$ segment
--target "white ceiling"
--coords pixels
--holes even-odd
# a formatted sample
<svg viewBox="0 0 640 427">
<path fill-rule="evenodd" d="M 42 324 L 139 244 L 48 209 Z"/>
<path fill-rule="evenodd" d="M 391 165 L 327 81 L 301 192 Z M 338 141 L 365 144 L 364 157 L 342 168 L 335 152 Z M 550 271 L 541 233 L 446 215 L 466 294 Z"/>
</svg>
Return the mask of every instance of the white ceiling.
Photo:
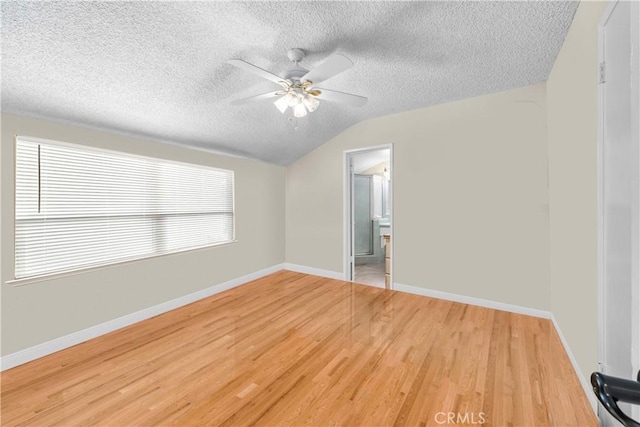
<svg viewBox="0 0 640 427">
<path fill-rule="evenodd" d="M 355 174 L 360 173 L 369 169 L 383 162 L 390 162 L 390 149 L 381 149 L 379 150 L 374 150 L 368 151 L 358 152 L 353 155 L 353 170 Z"/>
<path fill-rule="evenodd" d="M 546 81 L 576 9 L 577 2 L 540 1 L 528 2 L 349 2 L 43 2 L 2 2 L 2 110 L 156 139 L 287 165 L 346 129 L 365 119 Z M 226 59 L 239 58 L 279 74 L 291 65 L 285 53 L 292 47 L 300 47 L 309 53 L 301 65 L 310 69 L 332 53 L 342 53 L 355 63 L 353 68 L 321 84 L 326 88 L 368 96 L 368 105 L 358 109 L 323 101 L 316 112 L 298 120 L 282 114 L 268 101 L 239 106 L 228 105 L 233 100 L 278 89 L 278 85 L 227 64 Z"/>
</svg>

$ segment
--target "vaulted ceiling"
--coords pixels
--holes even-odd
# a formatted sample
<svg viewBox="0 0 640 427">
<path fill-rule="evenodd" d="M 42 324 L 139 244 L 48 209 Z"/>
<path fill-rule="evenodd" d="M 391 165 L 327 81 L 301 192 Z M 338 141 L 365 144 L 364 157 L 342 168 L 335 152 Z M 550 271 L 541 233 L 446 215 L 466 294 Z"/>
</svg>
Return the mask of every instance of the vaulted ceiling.
<svg viewBox="0 0 640 427">
<path fill-rule="evenodd" d="M 181 2 L 47 2 L 17 1 L 2 3 L 2 110 L 144 137 L 287 165 L 351 126 L 366 119 L 546 81 L 575 12 L 578 2 L 543 1 L 483 2 L 348 2 Z M 279 89 L 275 84 L 225 63 L 229 58 L 239 58 L 279 75 L 292 66 L 286 55 L 289 48 L 305 49 L 307 56 L 300 65 L 311 69 L 332 53 L 341 53 L 355 62 L 352 68 L 321 84 L 325 88 L 367 96 L 369 102 L 361 109 L 323 101 L 315 112 L 299 119 L 279 112 L 269 100 L 241 106 L 229 105 L 233 100 Z"/>
</svg>

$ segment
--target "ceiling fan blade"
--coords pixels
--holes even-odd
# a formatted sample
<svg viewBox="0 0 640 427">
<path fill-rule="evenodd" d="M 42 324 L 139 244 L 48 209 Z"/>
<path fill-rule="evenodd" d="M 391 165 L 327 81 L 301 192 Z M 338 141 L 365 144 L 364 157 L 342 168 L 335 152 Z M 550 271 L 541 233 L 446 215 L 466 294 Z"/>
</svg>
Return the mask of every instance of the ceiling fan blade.
<svg viewBox="0 0 640 427">
<path fill-rule="evenodd" d="M 310 81 L 315 85 L 328 79 L 352 67 L 353 66 L 353 62 L 344 56 L 339 54 L 335 54 L 329 57 L 318 66 L 303 76 L 299 81 Z"/>
<path fill-rule="evenodd" d="M 279 84 L 285 80 L 285 79 L 272 73 L 240 59 L 232 59 L 227 61 L 228 63 L 246 71 L 250 72 L 261 77 Z"/>
<path fill-rule="evenodd" d="M 249 103 L 256 101 L 268 99 L 273 99 L 276 97 L 281 96 L 285 93 L 281 91 L 275 91 L 271 92 L 246 98 L 235 100 L 230 103 L 233 105 L 241 105 Z"/>
<path fill-rule="evenodd" d="M 364 106 L 368 102 L 368 98 L 357 95 L 336 91 L 319 88 L 314 88 L 321 93 L 314 96 L 321 100 L 340 103 L 355 107 L 360 107 Z"/>
</svg>

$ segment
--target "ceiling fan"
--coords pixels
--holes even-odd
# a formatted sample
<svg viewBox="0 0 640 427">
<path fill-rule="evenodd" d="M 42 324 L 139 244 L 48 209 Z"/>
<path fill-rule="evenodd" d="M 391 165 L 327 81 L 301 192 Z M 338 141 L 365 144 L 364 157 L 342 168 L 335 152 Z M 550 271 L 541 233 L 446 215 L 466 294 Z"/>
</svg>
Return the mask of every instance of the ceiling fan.
<svg viewBox="0 0 640 427">
<path fill-rule="evenodd" d="M 317 67 L 310 71 L 300 66 L 299 62 L 304 58 L 305 52 L 301 49 L 295 48 L 288 51 L 287 57 L 296 65 L 291 69 L 286 71 L 282 77 L 272 73 L 240 59 L 233 59 L 226 61 L 230 64 L 276 83 L 283 87 L 279 90 L 234 101 L 231 104 L 238 105 L 260 100 L 278 98 L 273 104 L 283 113 L 291 106 L 295 117 L 304 117 L 309 113 L 315 111 L 319 104 L 319 100 L 342 103 L 351 106 L 360 107 L 366 104 L 367 98 L 361 96 L 317 87 L 318 84 L 348 69 L 353 66 L 353 62 L 341 54 L 334 54 L 327 58 Z"/>
</svg>

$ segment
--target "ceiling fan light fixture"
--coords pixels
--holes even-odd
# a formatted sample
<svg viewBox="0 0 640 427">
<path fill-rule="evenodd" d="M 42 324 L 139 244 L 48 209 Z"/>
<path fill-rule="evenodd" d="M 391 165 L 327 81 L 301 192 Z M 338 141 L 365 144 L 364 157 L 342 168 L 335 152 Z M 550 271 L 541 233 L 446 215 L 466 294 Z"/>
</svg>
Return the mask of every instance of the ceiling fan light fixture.
<svg viewBox="0 0 640 427">
<path fill-rule="evenodd" d="M 229 59 L 227 63 L 278 84 L 282 90 L 272 92 L 235 101 L 231 104 L 240 105 L 252 101 L 268 99 L 274 96 L 280 97 L 273 103 L 283 115 L 288 107 L 292 108 L 295 117 L 303 117 L 316 110 L 320 103 L 318 97 L 325 101 L 338 102 L 357 107 L 362 107 L 367 101 L 366 97 L 325 89 L 318 88 L 314 86 L 352 67 L 353 63 L 347 58 L 340 54 L 334 54 L 327 58 L 318 66 L 310 71 L 300 66 L 299 63 L 305 56 L 303 49 L 295 48 L 288 51 L 288 58 L 295 63 L 295 67 L 287 71 L 282 77 L 240 59 Z"/>
</svg>

